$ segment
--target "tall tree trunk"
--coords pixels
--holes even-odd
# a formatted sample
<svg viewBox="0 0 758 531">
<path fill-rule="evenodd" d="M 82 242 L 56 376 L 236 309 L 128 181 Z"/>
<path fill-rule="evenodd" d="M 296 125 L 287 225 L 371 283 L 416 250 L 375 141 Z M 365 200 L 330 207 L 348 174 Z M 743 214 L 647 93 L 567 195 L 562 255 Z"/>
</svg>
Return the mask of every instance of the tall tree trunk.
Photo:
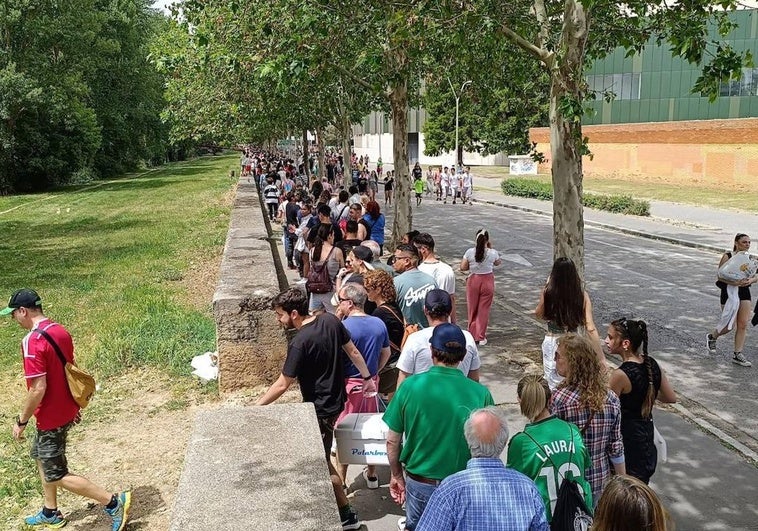
<svg viewBox="0 0 758 531">
<path fill-rule="evenodd" d="M 308 186 L 310 189 L 310 167 L 309 160 L 310 152 L 308 138 L 308 130 L 304 128 L 303 133 L 302 140 L 303 162 L 304 172 L 307 178 Z"/>
<path fill-rule="evenodd" d="M 463 165 L 463 148 L 462 144 L 459 143 L 458 147 L 458 151 L 456 154 L 456 163 L 458 168 L 461 168 Z"/>
<path fill-rule="evenodd" d="M 404 81 L 393 86 L 389 97 L 392 112 L 394 173 L 395 182 L 394 189 L 394 213 L 392 233 L 390 246 L 393 250 L 400 242 L 404 234 L 411 230 L 412 224 L 411 191 L 411 184 L 408 160 L 408 95 L 407 82 Z"/>
<path fill-rule="evenodd" d="M 343 164 L 343 183 L 346 191 L 352 185 L 351 166 L 351 157 L 352 153 L 350 141 L 351 141 L 352 133 L 351 123 L 346 111 L 342 114 L 341 129 L 342 150 Z"/>
<path fill-rule="evenodd" d="M 327 176 L 326 169 L 324 148 L 323 131 L 322 127 L 316 130 L 318 152 L 318 162 L 319 178 L 325 177 Z"/>
<path fill-rule="evenodd" d="M 563 116 L 561 103 L 566 97 L 578 103 L 582 101 L 581 76 L 576 76 L 575 72 L 582 72 L 584 51 L 587 33 L 585 14 L 581 4 L 566 1 L 563 32 L 561 38 L 559 59 L 551 70 L 550 117 L 550 136 L 552 163 L 553 203 L 553 258 L 566 257 L 573 259 L 582 279 L 584 275 L 584 228 L 582 196 L 583 192 L 583 168 L 582 163 L 583 145 L 581 125 L 581 116 Z"/>
</svg>

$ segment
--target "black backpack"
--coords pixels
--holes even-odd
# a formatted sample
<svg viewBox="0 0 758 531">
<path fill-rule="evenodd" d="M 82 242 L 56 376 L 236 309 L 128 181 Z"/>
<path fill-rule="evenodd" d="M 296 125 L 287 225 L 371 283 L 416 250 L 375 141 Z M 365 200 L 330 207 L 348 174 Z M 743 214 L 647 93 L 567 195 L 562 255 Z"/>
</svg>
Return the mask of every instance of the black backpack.
<svg viewBox="0 0 758 531">
<path fill-rule="evenodd" d="M 577 482 L 572 478 L 561 476 L 561 483 L 559 488 L 555 507 L 553 511 L 550 526 L 551 531 L 589 531 L 593 522 L 592 512 L 588 507 L 579 490 Z M 594 411 L 585 425 L 579 432 L 583 435 L 594 416 Z M 524 432 L 537 446 L 541 447 L 533 437 L 524 430 Z M 547 456 L 553 466 L 555 471 L 559 470 L 548 454 Z M 573 451 L 568 459 L 570 463 L 573 456 Z M 574 435 L 570 432 L 572 439 Z"/>
<path fill-rule="evenodd" d="M 593 521 L 592 515 L 579 491 L 577 483 L 571 478 L 564 477 L 559 489 L 555 509 L 552 515 L 552 520 L 550 524 L 551 531 L 587 531 L 591 528 Z"/>
<path fill-rule="evenodd" d="M 320 266 L 313 262 L 311 262 L 306 282 L 306 286 L 309 292 L 317 294 L 330 293 L 333 289 L 333 283 L 329 274 L 328 267 L 328 260 L 334 250 L 334 245 L 326 257 L 322 262 Z"/>
</svg>

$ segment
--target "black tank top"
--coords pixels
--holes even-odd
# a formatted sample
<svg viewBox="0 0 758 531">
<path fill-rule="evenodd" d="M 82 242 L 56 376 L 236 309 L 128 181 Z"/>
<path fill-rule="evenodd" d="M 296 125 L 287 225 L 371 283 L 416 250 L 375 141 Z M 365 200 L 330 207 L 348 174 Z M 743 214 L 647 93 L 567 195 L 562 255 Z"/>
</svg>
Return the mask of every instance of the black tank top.
<svg viewBox="0 0 758 531">
<path fill-rule="evenodd" d="M 630 381 L 632 387 L 631 392 L 620 395 L 622 423 L 626 419 L 631 420 L 638 419 L 642 419 L 642 408 L 647 392 L 649 383 L 647 367 L 645 363 L 637 363 L 632 361 L 628 361 L 621 364 L 620 369 L 626 374 Z M 654 358 L 650 357 L 650 362 L 653 376 L 654 396 L 657 397 L 661 384 L 661 371 L 657 362 Z"/>
</svg>

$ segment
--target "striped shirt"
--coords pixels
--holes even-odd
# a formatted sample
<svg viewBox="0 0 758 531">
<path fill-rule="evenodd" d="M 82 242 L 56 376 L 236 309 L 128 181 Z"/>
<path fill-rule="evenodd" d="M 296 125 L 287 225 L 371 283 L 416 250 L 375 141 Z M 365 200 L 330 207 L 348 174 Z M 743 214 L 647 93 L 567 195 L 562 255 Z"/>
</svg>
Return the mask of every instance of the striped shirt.
<svg viewBox="0 0 758 531">
<path fill-rule="evenodd" d="M 474 531 L 525 531 L 529 530 L 544 531 L 549 530 L 542 498 L 534 483 L 528 477 L 512 469 L 506 469 L 501 459 L 491 458 L 473 458 L 468 461 L 466 469 L 447 477 L 433 493 L 416 528 L 419 531 L 469 530 Z"/>
</svg>

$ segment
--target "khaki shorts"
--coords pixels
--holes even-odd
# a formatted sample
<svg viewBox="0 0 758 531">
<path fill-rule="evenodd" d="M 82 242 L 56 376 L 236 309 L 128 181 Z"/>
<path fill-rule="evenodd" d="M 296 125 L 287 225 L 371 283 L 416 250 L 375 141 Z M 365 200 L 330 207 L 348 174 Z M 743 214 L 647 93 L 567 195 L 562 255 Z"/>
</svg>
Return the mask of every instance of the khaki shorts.
<svg viewBox="0 0 758 531">
<path fill-rule="evenodd" d="M 67 434 L 73 423 L 69 423 L 61 427 L 51 430 L 38 430 L 32 445 L 30 454 L 32 458 L 40 462 L 45 481 L 49 483 L 57 481 L 68 475 L 67 459 L 65 454 L 67 438 Z"/>
</svg>

